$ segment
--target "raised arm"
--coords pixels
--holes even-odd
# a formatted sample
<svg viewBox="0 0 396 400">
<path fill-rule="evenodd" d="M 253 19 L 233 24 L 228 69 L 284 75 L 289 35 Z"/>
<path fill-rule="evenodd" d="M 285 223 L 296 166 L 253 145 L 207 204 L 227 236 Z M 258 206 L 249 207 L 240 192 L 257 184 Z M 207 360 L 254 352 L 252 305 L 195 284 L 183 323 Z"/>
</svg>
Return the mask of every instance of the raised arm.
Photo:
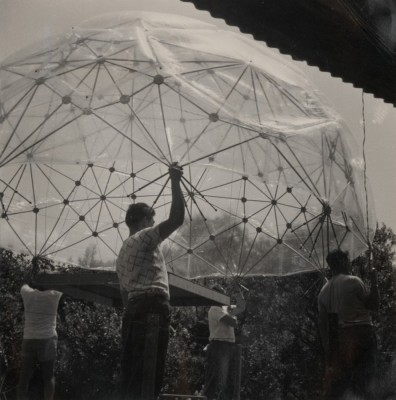
<svg viewBox="0 0 396 400">
<path fill-rule="evenodd" d="M 232 316 L 236 316 L 241 314 L 242 313 L 246 310 L 246 301 L 243 296 L 242 293 L 237 293 L 236 297 L 235 295 L 236 303 L 236 307 L 234 308 L 229 308 L 229 312 Z"/>
<path fill-rule="evenodd" d="M 170 212 L 168 219 L 164 221 L 159 224 L 159 232 L 162 239 L 164 239 L 171 235 L 177 228 L 181 226 L 184 220 L 185 210 L 184 203 L 184 199 L 180 184 L 183 172 L 181 167 L 177 166 L 177 164 L 173 164 L 169 169 L 169 173 L 171 184 L 172 196 L 172 200 Z"/>
<path fill-rule="evenodd" d="M 237 325 L 237 318 L 234 316 L 228 313 L 226 314 L 219 320 L 226 324 L 233 327 L 234 329 Z"/>
</svg>

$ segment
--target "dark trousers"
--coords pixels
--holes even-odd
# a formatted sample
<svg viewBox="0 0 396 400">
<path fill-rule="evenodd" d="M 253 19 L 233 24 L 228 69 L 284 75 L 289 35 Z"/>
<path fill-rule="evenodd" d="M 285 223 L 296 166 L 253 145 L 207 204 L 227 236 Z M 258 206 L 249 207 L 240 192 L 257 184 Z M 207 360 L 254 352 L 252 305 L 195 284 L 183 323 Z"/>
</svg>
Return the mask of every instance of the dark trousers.
<svg viewBox="0 0 396 400">
<path fill-rule="evenodd" d="M 205 370 L 205 385 L 203 393 L 210 400 L 230 400 L 232 397 L 233 388 L 231 380 L 231 374 L 235 353 L 235 344 L 230 342 L 214 340 L 210 342 L 207 352 L 207 356 Z"/>
<path fill-rule="evenodd" d="M 347 392 L 351 392 L 359 396 L 364 399 L 370 399 L 370 386 L 375 378 L 376 372 L 376 337 L 372 326 L 368 325 L 362 325 L 338 329 L 338 340 L 328 357 L 324 385 L 324 395 L 325 399 L 341 399 Z"/>
<path fill-rule="evenodd" d="M 29 387 L 29 384 L 34 374 L 36 367 L 36 363 L 39 362 L 44 386 L 44 400 L 52 400 L 54 396 L 55 387 L 54 368 L 57 349 L 57 337 L 45 339 L 24 339 L 22 346 L 22 356 L 21 369 L 17 389 L 17 400 L 26 400 Z"/>
<path fill-rule="evenodd" d="M 147 317 L 148 314 L 155 314 L 159 315 L 159 334 L 157 352 L 156 379 L 155 380 L 155 396 L 158 396 L 162 386 L 169 338 L 170 314 L 170 308 L 169 301 L 164 297 L 156 295 L 140 297 L 136 300 L 129 300 L 122 324 L 122 340 L 121 373 L 120 390 L 121 398 L 131 400 L 146 400 L 141 397 L 142 388 L 145 342 L 148 328 Z"/>
</svg>

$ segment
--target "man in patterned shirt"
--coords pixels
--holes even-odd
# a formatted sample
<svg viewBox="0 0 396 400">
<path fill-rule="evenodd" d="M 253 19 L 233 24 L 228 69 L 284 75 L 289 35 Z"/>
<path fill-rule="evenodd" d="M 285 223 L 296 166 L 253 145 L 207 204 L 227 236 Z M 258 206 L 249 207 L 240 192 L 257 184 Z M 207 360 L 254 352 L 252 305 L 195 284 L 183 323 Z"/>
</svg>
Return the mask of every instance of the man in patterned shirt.
<svg viewBox="0 0 396 400">
<path fill-rule="evenodd" d="M 141 396 L 143 376 L 144 347 L 147 330 L 147 314 L 159 314 L 160 335 L 158 339 L 155 396 L 159 394 L 162 384 L 169 337 L 170 311 L 168 276 L 163 256 L 160 249 L 161 242 L 173 233 L 184 222 L 184 200 L 180 185 L 183 170 L 174 163 L 169 169 L 172 193 L 172 202 L 169 217 L 158 225 L 154 225 L 154 210 L 145 203 L 132 204 L 127 211 L 125 221 L 130 231 L 130 236 L 123 244 L 117 259 L 116 269 L 119 280 L 121 293 L 126 309 L 122 325 L 122 338 L 123 346 L 121 360 L 121 373 L 120 392 L 124 398 L 140 400 Z"/>
</svg>

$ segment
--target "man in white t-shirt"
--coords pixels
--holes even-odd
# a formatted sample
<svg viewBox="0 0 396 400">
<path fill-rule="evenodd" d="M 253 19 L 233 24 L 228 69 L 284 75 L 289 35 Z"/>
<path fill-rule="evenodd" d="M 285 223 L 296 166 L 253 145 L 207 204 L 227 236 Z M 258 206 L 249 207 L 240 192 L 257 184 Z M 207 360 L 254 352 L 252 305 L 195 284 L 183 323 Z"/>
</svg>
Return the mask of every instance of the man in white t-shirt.
<svg viewBox="0 0 396 400">
<path fill-rule="evenodd" d="M 158 225 L 154 225 L 154 210 L 148 205 L 144 203 L 136 203 L 131 205 L 127 212 L 125 221 L 130 231 L 130 236 L 125 240 L 117 258 L 116 269 L 119 280 L 121 293 L 126 309 L 122 324 L 122 340 L 121 375 L 119 391 L 122 398 L 137 400 L 141 400 L 142 384 L 145 378 L 143 372 L 144 350 L 148 324 L 147 317 L 150 313 L 158 315 L 160 332 L 156 351 L 157 355 L 154 394 L 158 397 L 162 384 L 169 338 L 170 316 L 169 291 L 168 276 L 164 258 L 160 248 L 161 243 L 175 231 L 183 223 L 185 206 L 180 184 L 182 176 L 182 169 L 174 164 L 169 169 L 169 175 L 171 183 L 172 200 L 169 218 Z"/>
<path fill-rule="evenodd" d="M 206 359 L 205 374 L 205 385 L 203 391 L 208 400 L 230 400 L 230 391 L 231 385 L 229 381 L 235 352 L 235 333 L 234 329 L 237 325 L 237 320 L 236 316 L 245 311 L 246 303 L 242 296 L 238 293 L 237 300 L 237 308 L 232 308 L 225 306 L 214 306 L 210 307 L 208 314 L 209 331 L 210 333 Z M 225 290 L 219 285 L 215 285 L 211 288 L 225 295 Z"/>
<path fill-rule="evenodd" d="M 21 370 L 17 388 L 17 399 L 22 400 L 26 399 L 30 381 L 33 376 L 37 362 L 39 363 L 42 375 L 44 386 L 44 400 L 53 400 L 55 388 L 54 367 L 56 358 L 57 346 L 57 339 L 56 322 L 58 306 L 62 293 L 54 290 L 40 290 L 33 284 L 37 269 L 37 258 L 33 262 L 33 271 L 28 282 L 22 286 L 20 292 L 23 300 L 24 308 L 24 330 L 21 359 Z"/>
</svg>

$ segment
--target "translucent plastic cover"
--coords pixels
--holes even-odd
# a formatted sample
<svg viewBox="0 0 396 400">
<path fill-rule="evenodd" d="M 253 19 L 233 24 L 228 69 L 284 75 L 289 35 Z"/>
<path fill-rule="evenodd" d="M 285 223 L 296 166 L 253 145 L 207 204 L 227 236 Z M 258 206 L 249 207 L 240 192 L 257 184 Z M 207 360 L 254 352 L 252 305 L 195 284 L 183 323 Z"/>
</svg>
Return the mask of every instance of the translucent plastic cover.
<svg viewBox="0 0 396 400">
<path fill-rule="evenodd" d="M 220 30 L 209 24 L 179 16 L 147 13 L 110 14 L 88 21 L 71 32 L 24 49 L 0 65 L 0 197 L 1 203 L 0 236 L 1 246 L 33 255 L 43 255 L 85 266 L 113 267 L 121 244 L 128 234 L 124 221 L 126 208 L 133 202 L 142 201 L 155 207 L 157 223 L 168 215 L 171 196 L 166 170 L 173 161 L 185 168 L 182 183 L 187 213 L 184 225 L 162 245 L 169 269 L 188 278 L 217 275 L 281 275 L 322 268 L 329 249 L 340 247 L 355 257 L 366 248 L 368 220 L 374 226 L 372 209 L 367 216 L 362 160 L 352 153 L 351 134 L 334 113 L 323 105 L 300 72 L 276 54 L 242 35 Z"/>
</svg>

